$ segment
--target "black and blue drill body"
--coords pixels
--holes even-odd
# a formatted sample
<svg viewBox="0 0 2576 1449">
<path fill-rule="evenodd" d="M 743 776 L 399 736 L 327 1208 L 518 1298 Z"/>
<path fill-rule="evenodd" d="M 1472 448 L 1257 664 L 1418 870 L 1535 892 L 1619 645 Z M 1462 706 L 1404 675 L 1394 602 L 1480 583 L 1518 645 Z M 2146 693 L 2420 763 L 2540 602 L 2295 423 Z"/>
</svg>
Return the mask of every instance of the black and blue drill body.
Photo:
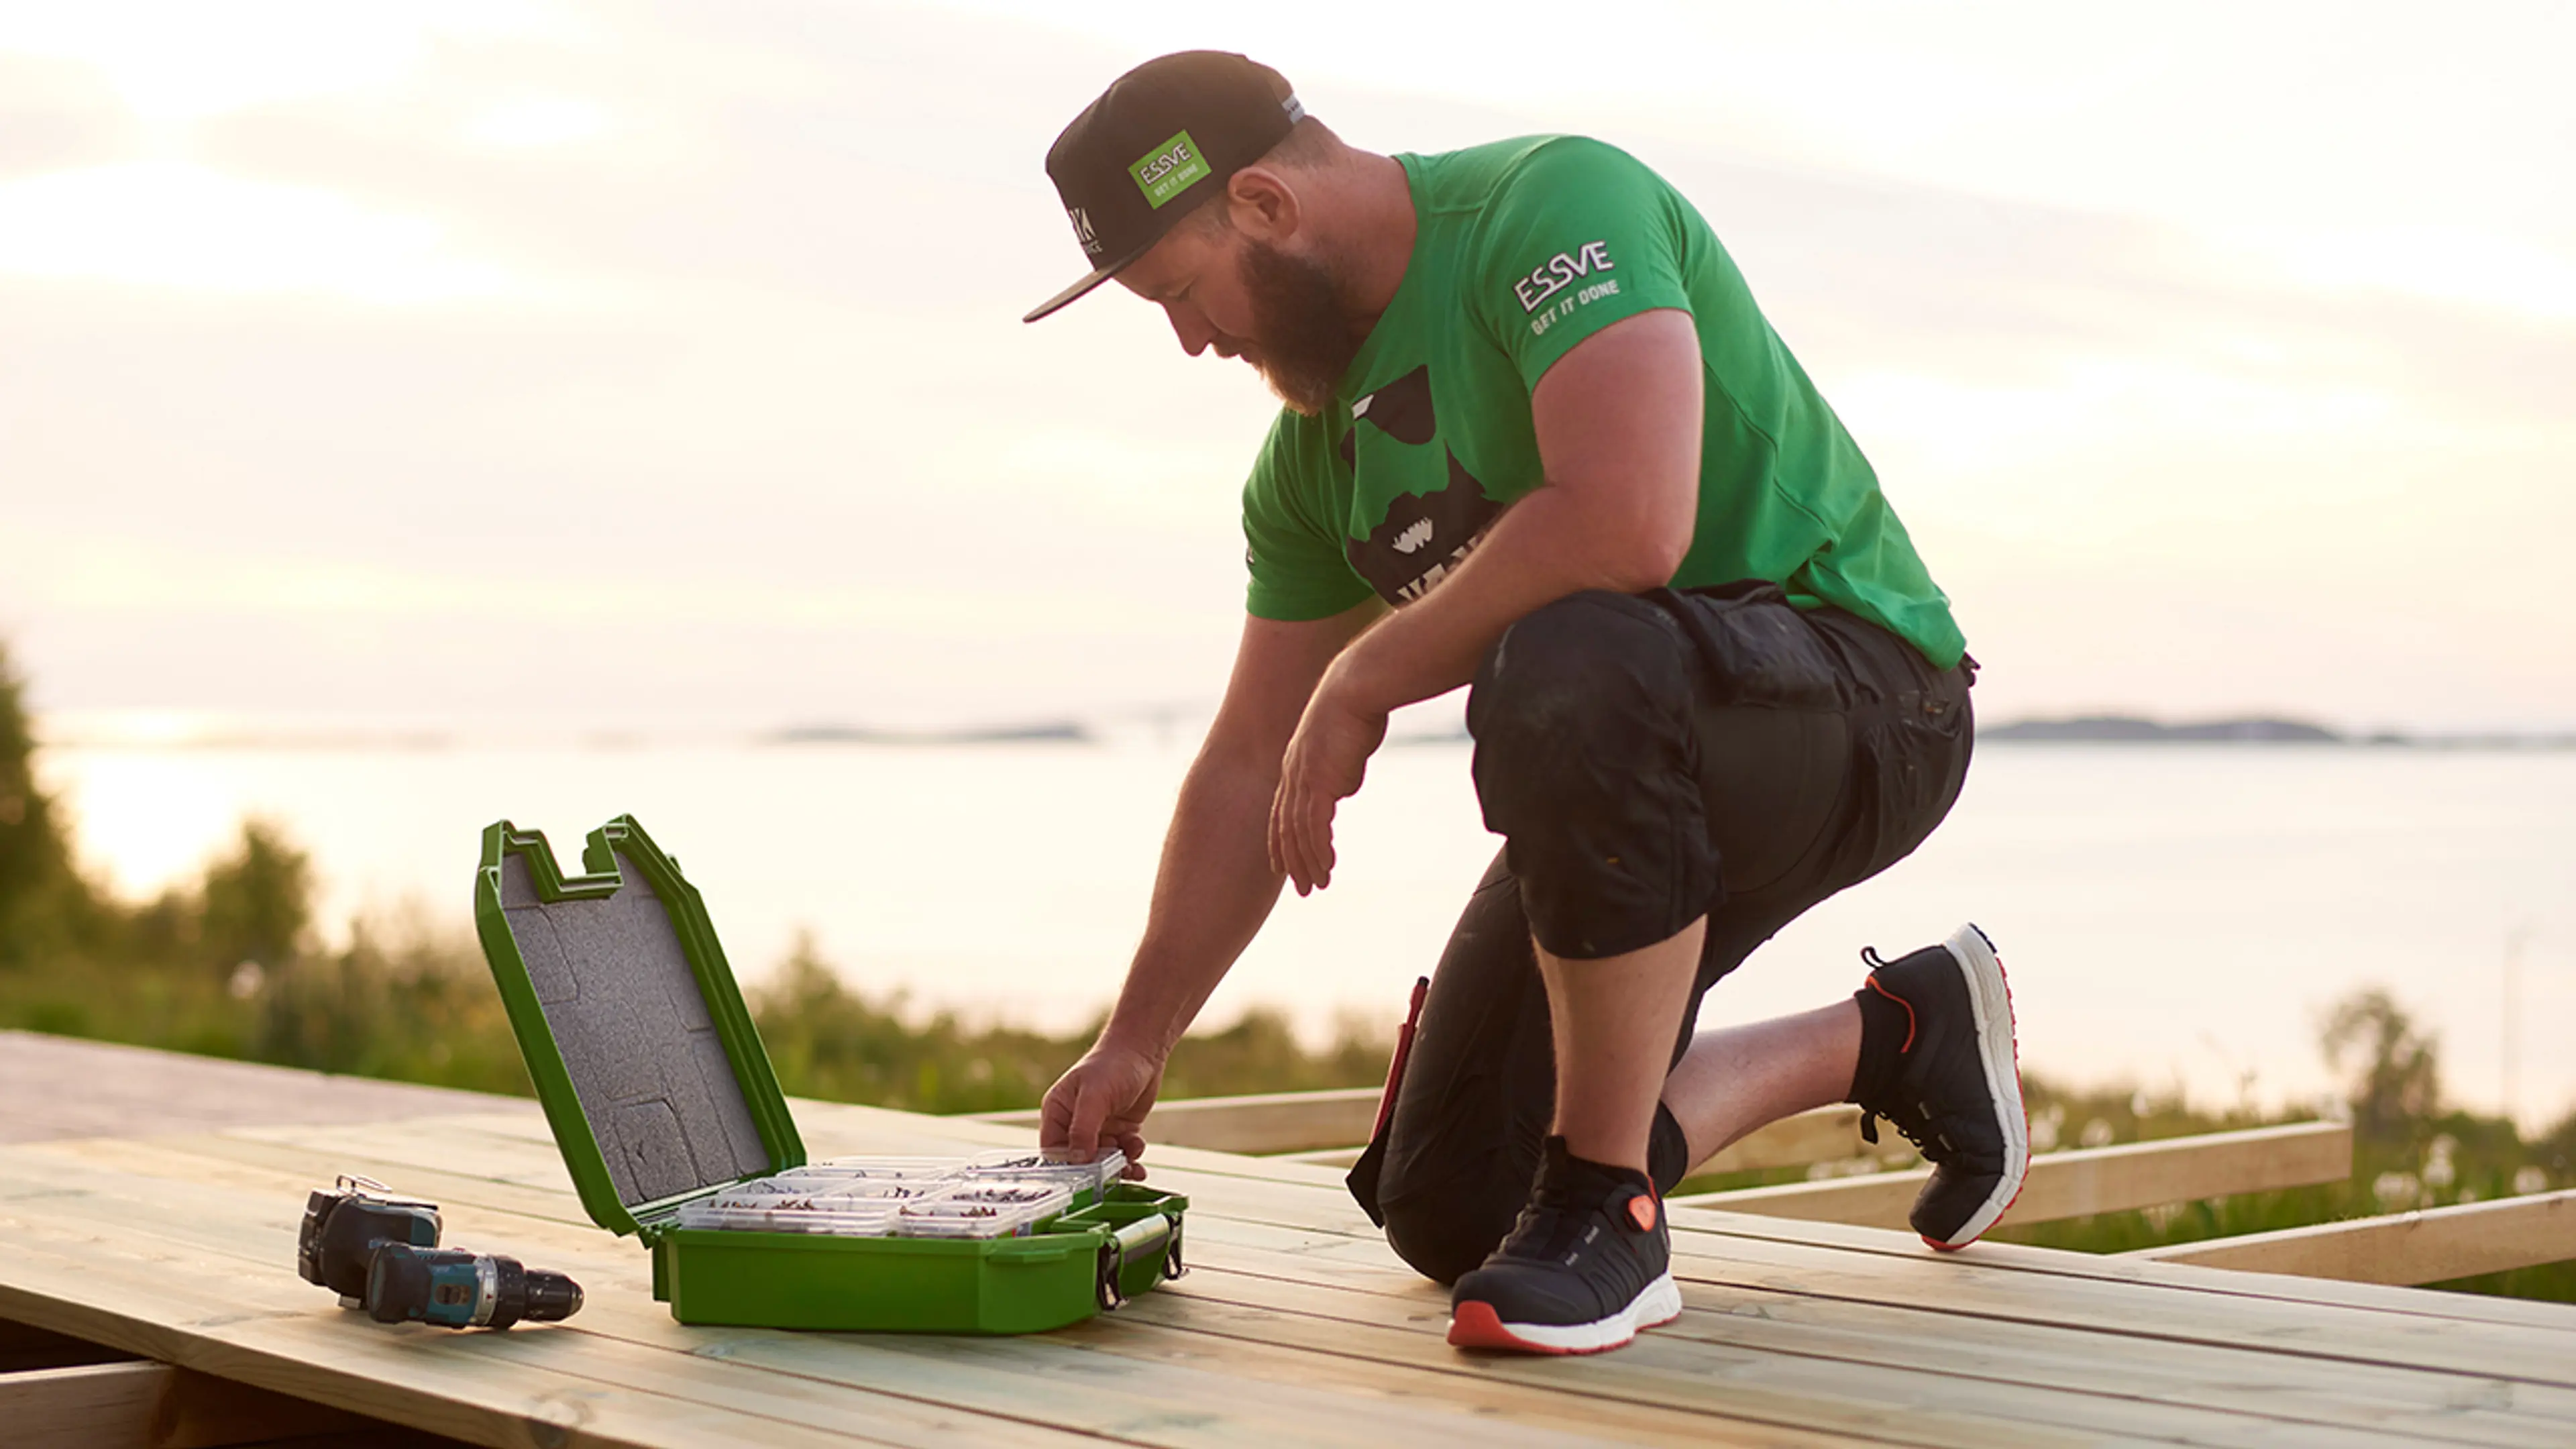
<svg viewBox="0 0 2576 1449">
<path fill-rule="evenodd" d="M 437 1247 L 442 1223 L 435 1205 L 386 1196 L 380 1183 L 344 1176 L 334 1188 L 311 1193 L 299 1236 L 297 1262 L 301 1277 L 339 1293 L 345 1307 L 363 1307 L 373 1319 L 385 1323 L 418 1322 L 453 1328 L 507 1328 L 520 1321 L 554 1321 L 570 1317 L 582 1304 L 581 1288 L 563 1273 L 527 1269 L 513 1257 Z"/>
</svg>

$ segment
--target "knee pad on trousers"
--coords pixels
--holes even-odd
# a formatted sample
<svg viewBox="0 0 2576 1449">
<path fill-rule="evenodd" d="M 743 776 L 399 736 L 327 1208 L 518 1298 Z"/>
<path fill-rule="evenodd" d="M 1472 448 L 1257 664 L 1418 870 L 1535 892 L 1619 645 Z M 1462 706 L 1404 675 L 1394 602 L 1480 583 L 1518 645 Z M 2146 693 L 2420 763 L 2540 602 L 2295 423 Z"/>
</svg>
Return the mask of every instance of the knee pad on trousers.
<svg viewBox="0 0 2576 1449">
<path fill-rule="evenodd" d="M 1491 756 L 1494 769 L 1545 765 L 1568 755 L 1606 754 L 1615 759 L 1657 712 L 1687 705 L 1687 675 L 1679 662 L 1674 628 L 1651 603 L 1629 596 L 1595 590 L 1576 594 L 1539 608 L 1511 625 L 1485 658 L 1471 689 L 1467 714 L 1481 756 Z"/>
<path fill-rule="evenodd" d="M 1588 959 L 1625 953 L 1667 938 L 1709 909 L 1717 888 L 1717 860 L 1708 839 L 1693 720 L 1696 703 L 1685 641 L 1668 615 L 1647 599 L 1592 590 L 1544 606 L 1514 624 L 1488 654 L 1470 696 L 1467 719 L 1476 743 L 1473 771 L 1487 827 L 1503 835 L 1534 934 L 1547 950 L 1562 957 Z"/>
<path fill-rule="evenodd" d="M 1388 1244 L 1402 1260 L 1426 1277 L 1445 1286 L 1481 1265 L 1507 1234 L 1518 1210 L 1496 1220 L 1491 1204 L 1443 1194 L 1429 1193 L 1380 1203 Z"/>
</svg>

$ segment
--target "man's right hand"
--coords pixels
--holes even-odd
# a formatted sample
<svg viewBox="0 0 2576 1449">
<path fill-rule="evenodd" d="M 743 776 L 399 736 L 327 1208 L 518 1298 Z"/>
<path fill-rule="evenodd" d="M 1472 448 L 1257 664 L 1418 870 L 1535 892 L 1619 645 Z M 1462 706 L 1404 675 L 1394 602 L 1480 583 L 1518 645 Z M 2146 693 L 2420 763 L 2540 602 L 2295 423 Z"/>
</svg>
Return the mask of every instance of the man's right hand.
<svg viewBox="0 0 2576 1449">
<path fill-rule="evenodd" d="M 1142 1178 L 1143 1123 L 1157 1097 L 1168 1052 L 1268 915 L 1282 882 L 1268 860 L 1266 829 L 1280 781 L 1282 755 L 1321 677 L 1342 648 L 1386 611 L 1373 599 L 1325 619 L 1291 623 L 1248 617 L 1223 705 L 1182 786 L 1139 949 L 1098 1043 L 1048 1090 L 1041 1114 L 1041 1144 L 1089 1158 L 1106 1144 L 1129 1158 L 1128 1177 Z"/>
<path fill-rule="evenodd" d="M 1118 1148 L 1128 1159 L 1124 1177 L 1139 1180 L 1146 1175 L 1140 1161 L 1147 1147 L 1140 1128 L 1154 1103 L 1163 1076 L 1163 1061 L 1137 1050 L 1104 1041 L 1096 1045 L 1060 1077 L 1043 1100 L 1040 1131 L 1042 1149 L 1064 1149 L 1080 1160 L 1092 1160 L 1104 1145 Z"/>
</svg>

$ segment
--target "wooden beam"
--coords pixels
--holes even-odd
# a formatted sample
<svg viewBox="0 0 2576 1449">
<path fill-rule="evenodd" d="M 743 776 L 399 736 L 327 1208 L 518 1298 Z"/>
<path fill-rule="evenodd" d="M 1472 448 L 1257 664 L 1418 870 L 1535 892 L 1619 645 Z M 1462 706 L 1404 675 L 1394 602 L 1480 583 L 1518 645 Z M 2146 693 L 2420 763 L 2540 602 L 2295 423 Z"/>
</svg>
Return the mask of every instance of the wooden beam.
<svg viewBox="0 0 2576 1449">
<path fill-rule="evenodd" d="M 2009 1221 L 2027 1223 L 2147 1207 L 2164 1203 L 2340 1181 L 2351 1172 L 2351 1134 L 2348 1124 L 2314 1122 L 2063 1152 L 2036 1157 Z M 1806 1220 L 1901 1228 L 1930 1168 L 1673 1198 L 1674 1206 L 1715 1208 Z"/>
<path fill-rule="evenodd" d="M 1149 1143 L 1280 1157 L 1328 1167 L 1347 1167 L 1358 1155 L 1374 1123 L 1379 1087 L 1164 1101 L 1158 1104 L 1144 1128 Z M 1693 1170 L 1696 1174 L 1747 1171 L 1847 1158 L 1860 1148 L 1857 1107 L 1837 1106 L 1810 1111 L 1761 1127 Z M 971 1114 L 971 1120 L 1035 1129 L 1040 1123 L 1036 1109 Z"/>
<path fill-rule="evenodd" d="M 8 1443 L 19 1449 L 206 1449 L 355 1428 L 366 1422 L 353 1415 L 159 1362 L 135 1360 L 0 1375 L 0 1420 Z"/>
<path fill-rule="evenodd" d="M 1280 1162 L 1297 1163 L 1330 1168 L 1347 1168 L 1353 1165 L 1366 1150 L 1363 1145 L 1325 1148 L 1265 1155 L 1267 1160 Z"/>
<path fill-rule="evenodd" d="M 1142 1128 L 1148 1143 L 1256 1154 L 1343 1147 L 1366 1141 L 1373 1126 L 1381 1088 L 1372 1087 L 1324 1091 L 1262 1094 L 1159 1102 Z M 975 1114 L 975 1120 L 1035 1128 L 1039 1122 L 1038 1111 Z"/>
<path fill-rule="evenodd" d="M 1844 1105 L 1811 1110 L 1765 1125 L 1728 1146 L 1692 1170 L 1691 1175 L 1753 1171 L 1851 1158 L 1866 1147 L 1858 1133 L 1859 1108 Z M 1330 1167 L 1349 1167 L 1363 1151 L 1362 1146 L 1337 1146 L 1271 1154 L 1280 1160 Z"/>
<path fill-rule="evenodd" d="M 1694 1175 L 1759 1170 L 1851 1158 L 1866 1150 L 1858 1130 L 1860 1111 L 1857 1106 L 1837 1105 L 1808 1111 L 1767 1124 L 1724 1148 L 1691 1171 Z"/>
<path fill-rule="evenodd" d="M 2576 1189 L 2160 1247 L 2119 1255 L 2124 1258 L 2395 1285 L 2414 1285 L 2576 1259 Z"/>
</svg>

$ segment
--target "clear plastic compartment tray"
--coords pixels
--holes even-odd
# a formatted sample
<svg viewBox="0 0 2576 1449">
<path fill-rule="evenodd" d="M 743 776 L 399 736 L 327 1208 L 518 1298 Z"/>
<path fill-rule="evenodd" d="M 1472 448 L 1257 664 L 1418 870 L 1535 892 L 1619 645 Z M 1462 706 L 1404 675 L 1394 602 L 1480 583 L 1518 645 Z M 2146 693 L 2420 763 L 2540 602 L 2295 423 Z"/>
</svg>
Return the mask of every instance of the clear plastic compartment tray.
<svg viewBox="0 0 2576 1449">
<path fill-rule="evenodd" d="M 1121 1152 L 1110 1148 L 1092 1162 L 1074 1161 L 1059 1149 L 1007 1149 L 978 1155 L 965 1166 L 963 1176 L 969 1181 L 1023 1181 L 1065 1186 L 1074 1193 L 1074 1206 L 1081 1207 L 1099 1201 L 1105 1189 L 1119 1181 L 1128 1161 Z"/>
<path fill-rule="evenodd" d="M 1073 1189 L 1064 1185 L 1037 1181 L 962 1181 L 941 1192 L 901 1204 L 893 1216 L 896 1236 L 981 1239 L 1022 1236 L 1072 1207 Z"/>
<path fill-rule="evenodd" d="M 902 1181 L 943 1180 L 956 1176 L 967 1164 L 967 1160 L 950 1157 L 889 1157 L 847 1157 L 788 1169 L 774 1178 L 803 1185 L 824 1179 L 853 1180 L 893 1180 Z"/>
<path fill-rule="evenodd" d="M 790 1173 L 747 1180 L 716 1193 L 715 1200 L 730 1206 L 736 1199 L 759 1198 L 897 1202 L 937 1192 L 953 1179 L 885 1179 L 808 1176 Z M 774 1206 L 778 1204 L 756 1202 L 755 1206 Z"/>
<path fill-rule="evenodd" d="M 680 1208 L 677 1219 L 683 1227 L 856 1236 L 907 1236 L 978 1239 L 1024 1235 L 1049 1217 L 1098 1202 L 1123 1171 L 1127 1159 L 1113 1149 L 1092 1163 L 1072 1162 L 1059 1150 L 1004 1149 L 970 1158 L 867 1157 L 812 1164 L 746 1180 Z"/>
<path fill-rule="evenodd" d="M 845 1207 L 818 1206 L 814 1199 L 779 1195 L 745 1195 L 686 1203 L 678 1209 L 677 1220 L 683 1228 L 795 1233 L 863 1237 L 892 1236 L 899 1202 L 853 1203 Z"/>
</svg>

